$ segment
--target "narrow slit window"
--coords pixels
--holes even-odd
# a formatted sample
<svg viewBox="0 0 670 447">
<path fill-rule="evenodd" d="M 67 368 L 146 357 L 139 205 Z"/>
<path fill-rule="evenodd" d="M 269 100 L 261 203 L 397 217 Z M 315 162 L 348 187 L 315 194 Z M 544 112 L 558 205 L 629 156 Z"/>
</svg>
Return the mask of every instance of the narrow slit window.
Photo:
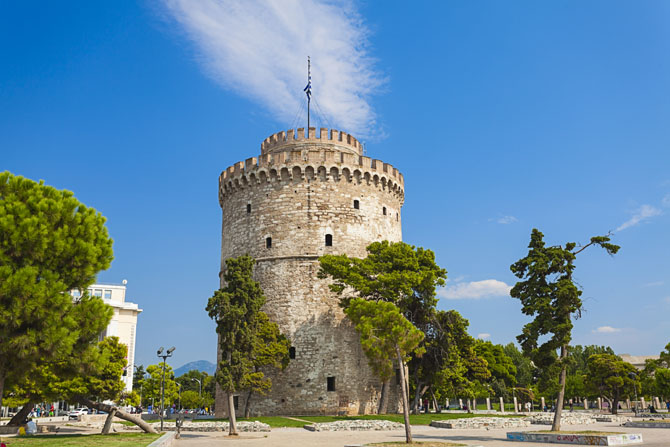
<svg viewBox="0 0 670 447">
<path fill-rule="evenodd" d="M 326 234 L 325 237 L 325 246 L 332 246 L 333 244 L 333 238 L 332 234 Z"/>
<path fill-rule="evenodd" d="M 246 210 L 247 214 L 250 214 L 251 212 L 251 204 L 247 204 L 246 206 Z"/>
<path fill-rule="evenodd" d="M 353 203 L 353 208 L 356 209 L 360 209 L 360 204 L 359 200 L 354 200 Z"/>
<path fill-rule="evenodd" d="M 331 377 L 327 377 L 327 391 L 332 392 L 336 391 L 335 382 L 335 377 L 333 376 L 329 376 Z"/>
<path fill-rule="evenodd" d="M 291 359 L 295 359 L 296 357 L 296 348 L 294 347 L 290 347 L 289 350 L 289 358 Z"/>
<path fill-rule="evenodd" d="M 399 213 L 396 213 L 396 221 L 399 221 Z"/>
<path fill-rule="evenodd" d="M 387 211 L 386 207 L 383 207 L 383 215 L 387 215 Z"/>
<path fill-rule="evenodd" d="M 266 248 L 270 249 L 271 247 L 272 249 L 272 239 L 271 237 L 267 237 L 266 240 Z"/>
</svg>

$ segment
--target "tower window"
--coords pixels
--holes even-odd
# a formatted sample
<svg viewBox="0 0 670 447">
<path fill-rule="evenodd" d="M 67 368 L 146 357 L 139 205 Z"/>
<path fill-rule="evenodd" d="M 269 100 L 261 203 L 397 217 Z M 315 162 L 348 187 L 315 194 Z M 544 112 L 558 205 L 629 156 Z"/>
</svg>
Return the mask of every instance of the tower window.
<svg viewBox="0 0 670 447">
<path fill-rule="evenodd" d="M 247 214 L 250 214 L 251 212 L 251 204 L 247 204 L 246 206 L 246 210 Z"/>
<path fill-rule="evenodd" d="M 266 240 L 266 248 L 272 248 L 272 239 L 271 237 L 267 237 Z"/>
<path fill-rule="evenodd" d="M 353 208 L 356 209 L 360 209 L 360 204 L 359 200 L 354 200 L 353 203 Z"/>
<path fill-rule="evenodd" d="M 289 349 L 289 358 L 291 359 L 295 359 L 296 357 L 296 348 L 292 346 Z"/>
<path fill-rule="evenodd" d="M 386 207 L 383 207 L 383 215 L 387 215 L 387 211 Z"/>
<path fill-rule="evenodd" d="M 233 405 L 235 410 L 238 410 L 239 404 L 239 396 L 233 396 Z"/>
<path fill-rule="evenodd" d="M 325 246 L 332 246 L 333 244 L 333 239 L 332 234 L 326 234 L 325 237 Z"/>
<path fill-rule="evenodd" d="M 396 213 L 396 221 L 399 221 L 399 213 Z"/>
<path fill-rule="evenodd" d="M 335 377 L 333 376 L 329 376 L 331 377 L 327 377 L 327 391 L 331 392 L 336 391 L 335 382 Z"/>
</svg>

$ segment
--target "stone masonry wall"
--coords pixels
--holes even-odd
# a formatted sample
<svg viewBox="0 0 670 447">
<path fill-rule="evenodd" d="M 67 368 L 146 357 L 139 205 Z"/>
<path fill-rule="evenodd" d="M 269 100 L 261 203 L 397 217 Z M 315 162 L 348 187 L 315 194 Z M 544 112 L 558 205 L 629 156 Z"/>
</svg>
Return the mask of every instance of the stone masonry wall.
<svg viewBox="0 0 670 447">
<path fill-rule="evenodd" d="M 287 369 L 282 372 L 272 372 L 273 388 L 267 396 L 252 396 L 252 414 L 363 414 L 376 412 L 381 383 L 370 371 L 357 334 L 338 305 L 339 298 L 328 289 L 328 281 L 316 278 L 319 268 L 318 257 L 325 254 L 344 254 L 364 258 L 368 243 L 380 240 L 401 241 L 401 208 L 404 197 L 402 176 L 392 166 L 358 155 L 361 146 L 349 136 L 343 143 L 336 138 L 322 141 L 310 130 L 310 138 L 286 139 L 285 133 L 275 134 L 264 142 L 261 160 L 250 159 L 223 172 L 220 178 L 219 196 L 223 217 L 222 240 L 222 270 L 227 258 L 248 254 L 258 260 L 254 276 L 261 285 L 267 298 L 264 310 L 289 338 L 296 352 Z M 392 379 L 389 410 L 397 409 L 399 386 Z M 225 413 L 225 397 L 217 391 L 216 407 L 218 416 Z M 335 391 L 327 391 L 328 377 L 335 377 Z M 239 412 L 244 408 L 244 394 L 239 396 Z M 326 235 L 332 236 L 332 246 L 326 246 Z"/>
</svg>

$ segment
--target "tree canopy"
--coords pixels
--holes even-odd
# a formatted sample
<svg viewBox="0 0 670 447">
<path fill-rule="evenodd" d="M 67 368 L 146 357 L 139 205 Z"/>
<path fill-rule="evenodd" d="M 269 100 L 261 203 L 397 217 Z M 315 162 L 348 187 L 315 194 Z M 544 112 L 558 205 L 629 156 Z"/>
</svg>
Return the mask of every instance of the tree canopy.
<svg viewBox="0 0 670 447">
<path fill-rule="evenodd" d="M 0 402 L 1 406 L 5 384 L 11 386 L 25 380 L 30 371 L 47 363 L 70 355 L 86 329 L 81 326 L 94 325 L 96 319 L 105 320 L 108 310 L 97 300 L 84 297 L 74 301 L 68 291 L 75 289 L 85 292 L 87 287 L 93 283 L 98 272 L 108 268 L 113 257 L 112 242 L 105 226 L 105 218 L 98 212 L 81 204 L 70 191 L 62 191 L 4 171 L 0 176 L 0 341 Z"/>
<path fill-rule="evenodd" d="M 626 397 L 632 397 L 639 386 L 639 381 L 636 368 L 631 364 L 624 361 L 618 356 L 611 354 L 594 354 L 589 357 L 587 365 L 586 384 L 599 395 L 609 401 L 613 414 L 617 414 L 619 399 Z"/>
</svg>

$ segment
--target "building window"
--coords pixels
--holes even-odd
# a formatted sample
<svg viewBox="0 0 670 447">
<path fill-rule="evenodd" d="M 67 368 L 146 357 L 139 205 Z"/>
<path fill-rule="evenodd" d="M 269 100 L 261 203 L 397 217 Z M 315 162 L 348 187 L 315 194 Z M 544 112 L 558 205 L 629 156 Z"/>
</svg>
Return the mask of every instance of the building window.
<svg viewBox="0 0 670 447">
<path fill-rule="evenodd" d="M 359 200 L 355 200 L 354 199 L 353 204 L 354 209 L 360 209 L 360 204 Z"/>
<path fill-rule="evenodd" d="M 111 299 L 112 297 L 112 290 L 110 290 L 106 289 L 105 291 L 104 289 L 104 299 Z"/>
<path fill-rule="evenodd" d="M 292 347 L 289 348 L 289 358 L 291 359 L 295 359 L 296 357 L 296 348 L 292 346 Z"/>
<path fill-rule="evenodd" d="M 327 377 L 327 391 L 332 392 L 336 391 L 335 382 L 335 377 L 333 376 L 329 376 L 331 377 Z"/>
<path fill-rule="evenodd" d="M 96 297 L 102 297 L 102 289 L 94 289 L 93 292 L 93 296 Z"/>
<path fill-rule="evenodd" d="M 268 249 L 272 248 L 272 239 L 271 237 L 267 237 L 266 240 L 266 248 Z"/>
<path fill-rule="evenodd" d="M 233 401 L 235 411 L 236 410 L 238 410 L 239 404 L 239 396 L 233 396 Z"/>
<path fill-rule="evenodd" d="M 399 221 L 399 213 L 396 213 L 396 221 Z"/>
<path fill-rule="evenodd" d="M 247 204 L 246 206 L 246 210 L 247 214 L 250 214 L 251 212 L 251 204 Z"/>
<path fill-rule="evenodd" d="M 80 298 L 81 296 L 81 292 L 78 290 L 73 290 L 72 295 L 75 298 Z"/>
<path fill-rule="evenodd" d="M 383 207 L 383 215 L 387 215 L 387 211 L 386 207 Z"/>
<path fill-rule="evenodd" d="M 325 246 L 332 246 L 333 244 L 333 239 L 332 234 L 326 234 L 325 237 Z"/>
</svg>

